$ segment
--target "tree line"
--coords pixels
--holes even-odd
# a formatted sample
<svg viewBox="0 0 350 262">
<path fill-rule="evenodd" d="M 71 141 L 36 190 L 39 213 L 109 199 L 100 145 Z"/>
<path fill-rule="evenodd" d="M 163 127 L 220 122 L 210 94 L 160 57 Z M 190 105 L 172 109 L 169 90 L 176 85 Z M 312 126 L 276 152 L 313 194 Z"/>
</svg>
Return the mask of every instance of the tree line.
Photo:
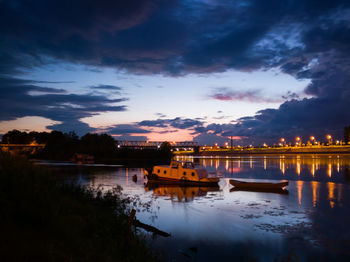
<svg viewBox="0 0 350 262">
<path fill-rule="evenodd" d="M 118 159 L 142 159 L 153 158 L 170 159 L 172 154 L 170 148 L 170 143 L 164 142 L 159 149 L 148 149 L 138 150 L 122 148 L 118 148 L 116 142 L 113 137 L 107 134 L 94 134 L 88 133 L 81 137 L 77 136 L 75 132 L 64 133 L 60 131 L 42 132 L 22 132 L 18 130 L 12 130 L 2 136 L 2 144 L 29 144 L 33 143 L 42 144 L 46 146 L 33 157 L 55 160 L 69 160 L 77 153 L 93 155 L 96 161 L 109 162 L 114 162 Z"/>
</svg>

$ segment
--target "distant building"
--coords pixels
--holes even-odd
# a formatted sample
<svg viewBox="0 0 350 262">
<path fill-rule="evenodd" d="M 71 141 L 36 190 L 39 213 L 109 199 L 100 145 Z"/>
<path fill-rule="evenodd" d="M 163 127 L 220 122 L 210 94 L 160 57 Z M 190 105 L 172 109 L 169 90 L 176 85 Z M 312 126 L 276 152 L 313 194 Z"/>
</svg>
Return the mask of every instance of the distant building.
<svg viewBox="0 0 350 262">
<path fill-rule="evenodd" d="M 344 138 L 346 143 L 350 142 L 350 126 L 348 126 L 344 128 Z"/>
</svg>

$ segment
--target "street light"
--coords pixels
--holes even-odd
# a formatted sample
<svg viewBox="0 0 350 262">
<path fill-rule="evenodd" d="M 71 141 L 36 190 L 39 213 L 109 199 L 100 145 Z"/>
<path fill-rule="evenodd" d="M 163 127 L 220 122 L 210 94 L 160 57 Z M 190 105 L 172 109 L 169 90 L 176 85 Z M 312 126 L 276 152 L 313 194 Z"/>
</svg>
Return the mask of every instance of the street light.
<svg viewBox="0 0 350 262">
<path fill-rule="evenodd" d="M 317 142 L 315 140 L 315 137 L 313 136 L 310 137 L 311 143 L 315 144 L 315 141 L 316 143 L 317 145 Z"/>
<path fill-rule="evenodd" d="M 285 142 L 285 140 L 286 139 L 282 138 L 279 140 L 281 141 L 280 145 L 283 146 L 284 146 Z"/>
<path fill-rule="evenodd" d="M 331 135 L 327 135 L 326 137 L 328 140 L 331 145 L 332 143 L 332 136 Z"/>
<path fill-rule="evenodd" d="M 301 138 L 300 137 L 296 137 L 296 142 L 297 140 L 296 145 L 300 145 L 299 144 L 301 145 Z"/>
</svg>

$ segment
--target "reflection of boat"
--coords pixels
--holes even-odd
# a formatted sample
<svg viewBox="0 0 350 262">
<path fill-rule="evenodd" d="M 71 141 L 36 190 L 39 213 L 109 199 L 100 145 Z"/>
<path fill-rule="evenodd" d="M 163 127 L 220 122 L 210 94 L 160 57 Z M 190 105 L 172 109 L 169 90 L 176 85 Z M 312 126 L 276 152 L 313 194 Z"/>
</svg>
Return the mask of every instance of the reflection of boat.
<svg viewBox="0 0 350 262">
<path fill-rule="evenodd" d="M 241 191 L 248 192 L 257 192 L 268 193 L 285 194 L 289 194 L 288 190 L 280 188 L 278 189 L 258 189 L 240 188 L 235 187 L 230 189 L 230 192 L 243 192 Z"/>
<path fill-rule="evenodd" d="M 147 183 L 144 190 L 148 191 L 153 190 L 154 194 L 154 195 L 161 196 L 168 196 L 172 199 L 176 196 L 179 202 L 180 202 L 184 200 L 187 201 L 192 200 L 196 197 L 205 196 L 209 192 L 219 191 L 220 188 L 218 186 L 214 187 L 203 187 L 195 186 L 189 187 L 191 186 L 187 186 L 169 185 L 171 184 L 164 185 L 151 183 Z"/>
<path fill-rule="evenodd" d="M 191 162 L 184 162 L 172 161 L 170 166 L 161 165 L 159 166 L 154 166 L 151 173 L 145 171 L 149 183 L 172 184 L 176 184 L 186 186 L 218 186 L 219 178 L 217 177 L 208 177 L 208 174 L 205 168 L 200 166 L 196 166 Z"/>
<path fill-rule="evenodd" d="M 231 185 L 235 186 L 235 188 L 252 189 L 259 189 L 257 190 L 265 189 L 270 189 L 268 190 L 275 189 L 281 189 L 287 186 L 288 186 L 288 181 L 280 182 L 276 183 L 268 182 L 247 182 L 230 179 L 230 181 L 229 181 Z"/>
</svg>

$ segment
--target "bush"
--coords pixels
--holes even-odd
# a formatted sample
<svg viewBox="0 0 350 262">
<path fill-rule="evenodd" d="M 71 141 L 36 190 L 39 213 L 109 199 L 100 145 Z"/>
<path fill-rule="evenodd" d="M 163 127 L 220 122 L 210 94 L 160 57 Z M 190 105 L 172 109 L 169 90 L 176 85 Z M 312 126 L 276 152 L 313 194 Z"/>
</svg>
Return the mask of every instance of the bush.
<svg viewBox="0 0 350 262">
<path fill-rule="evenodd" d="M 121 187 L 116 188 L 104 194 L 100 191 L 72 185 L 63 185 L 56 182 L 45 169 L 33 165 L 23 158 L 13 157 L 8 154 L 0 153 L 0 221 L 1 225 L 0 256 L 0 261 L 25 261 L 30 260 L 63 261 L 153 261 L 153 256 L 135 234 L 128 241 L 127 236 L 128 208 L 128 200 L 121 197 Z M 138 252 L 131 252 L 135 248 Z"/>
</svg>

